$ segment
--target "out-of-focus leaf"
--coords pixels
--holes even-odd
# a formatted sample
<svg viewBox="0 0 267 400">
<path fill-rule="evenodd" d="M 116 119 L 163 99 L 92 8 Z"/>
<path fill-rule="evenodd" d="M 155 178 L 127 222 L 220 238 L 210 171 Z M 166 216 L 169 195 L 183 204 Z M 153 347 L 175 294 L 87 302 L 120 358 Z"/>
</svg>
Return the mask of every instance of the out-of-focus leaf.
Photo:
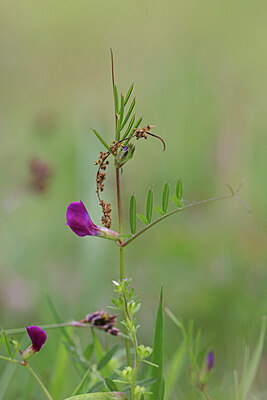
<svg viewBox="0 0 267 400">
<path fill-rule="evenodd" d="M 158 394 L 157 395 L 157 400 L 164 400 L 165 386 L 165 382 L 163 378 L 160 381 Z"/>
<path fill-rule="evenodd" d="M 148 223 L 147 218 L 142 214 L 138 214 L 137 216 L 143 223 L 147 225 Z"/>
<path fill-rule="evenodd" d="M 11 352 L 8 339 L 4 330 L 2 330 L 2 338 L 5 349 L 7 354 L 9 358 L 11 358 L 12 352 Z"/>
<path fill-rule="evenodd" d="M 183 195 L 182 184 L 182 183 L 181 179 L 178 179 L 176 187 L 176 195 L 179 200 L 181 200 Z"/>
<path fill-rule="evenodd" d="M 107 150 L 112 154 L 114 154 L 110 151 L 110 147 L 109 146 L 102 137 L 96 130 L 91 128 L 92 131 L 98 139 Z"/>
<path fill-rule="evenodd" d="M 97 363 L 99 363 L 105 355 L 105 353 L 99 340 L 94 330 L 92 330 L 92 334 L 93 338 L 95 352 L 97 360 Z M 110 376 L 112 373 L 113 372 L 109 365 L 106 365 L 106 366 L 102 368 L 101 373 L 102 376 Z"/>
<path fill-rule="evenodd" d="M 146 212 L 146 218 L 149 224 L 151 222 L 153 207 L 153 192 L 151 188 L 150 190 L 149 188 L 147 197 Z"/>
<path fill-rule="evenodd" d="M 151 377 L 156 379 L 156 381 L 151 387 L 151 391 L 154 395 L 151 395 L 151 400 L 159 400 L 163 399 L 164 388 L 163 377 L 163 363 L 164 341 L 163 312 L 162 299 L 163 301 L 163 287 L 161 287 L 160 296 L 154 333 L 153 349 L 152 356 L 152 362 L 158 366 L 159 368 L 151 367 Z"/>
<path fill-rule="evenodd" d="M 115 111 L 118 115 L 119 111 L 119 106 L 118 93 L 116 85 L 114 85 L 113 89 L 114 99 Z"/>
<path fill-rule="evenodd" d="M 186 354 L 186 349 L 185 342 L 183 342 L 176 351 L 170 363 L 166 376 L 166 386 L 165 384 L 166 390 L 166 399 L 170 398 L 171 395 L 176 383 L 177 383 L 181 372 Z"/>
<path fill-rule="evenodd" d="M 105 383 L 108 389 L 112 391 L 118 391 L 116 384 L 109 378 L 107 377 L 104 378 L 105 382 Z"/>
<path fill-rule="evenodd" d="M 130 201 L 129 219 L 131 232 L 133 234 L 135 234 L 136 230 L 136 200 L 134 195 L 132 195 Z"/>
<path fill-rule="evenodd" d="M 5 393 L 14 374 L 16 367 L 16 365 L 15 364 L 7 363 L 5 368 L 2 372 L 2 374 L 0 380 L 0 400 L 4 400 L 8 398 L 6 396 L 5 398 Z"/>
<path fill-rule="evenodd" d="M 134 84 L 132 84 L 128 91 L 124 101 L 124 106 L 126 105 L 130 97 L 133 90 Z"/>
<path fill-rule="evenodd" d="M 66 377 L 66 373 L 68 366 L 68 354 L 63 344 L 64 343 L 60 343 L 58 347 L 57 354 L 54 358 L 54 363 L 53 368 L 51 372 L 52 372 L 53 379 L 51 379 L 49 389 L 50 394 L 51 392 L 52 397 L 56 399 L 61 397 L 62 390 L 64 390 Z"/>
<path fill-rule="evenodd" d="M 85 350 L 84 351 L 83 356 L 84 354 L 85 359 L 89 360 L 91 357 L 93 353 L 94 349 L 94 345 L 93 343 L 89 343 Z"/>
<path fill-rule="evenodd" d="M 100 370 L 106 366 L 106 365 L 112 358 L 117 351 L 120 345 L 116 344 L 105 354 L 104 355 L 100 360 L 97 365 L 97 369 Z"/>
<path fill-rule="evenodd" d="M 162 209 L 164 213 L 165 214 L 166 214 L 168 206 L 169 196 L 169 184 L 167 181 L 164 186 L 162 197 Z"/>
<path fill-rule="evenodd" d="M 75 389 L 72 394 L 72 396 L 75 396 L 80 394 L 85 391 L 84 390 L 85 385 L 90 381 L 89 373 L 91 370 L 91 368 L 88 368 L 88 369 L 83 376 L 81 381 Z"/>
<path fill-rule="evenodd" d="M 121 128 L 122 130 L 124 126 L 125 126 L 129 119 L 135 106 L 136 101 L 135 97 L 132 101 L 132 102 L 126 115 L 125 118 L 122 123 Z"/>
<path fill-rule="evenodd" d="M 120 392 L 108 392 L 104 393 L 96 393 L 84 394 L 68 398 L 64 399 L 67 400 L 127 400 L 126 396 L 124 393 Z"/>
</svg>

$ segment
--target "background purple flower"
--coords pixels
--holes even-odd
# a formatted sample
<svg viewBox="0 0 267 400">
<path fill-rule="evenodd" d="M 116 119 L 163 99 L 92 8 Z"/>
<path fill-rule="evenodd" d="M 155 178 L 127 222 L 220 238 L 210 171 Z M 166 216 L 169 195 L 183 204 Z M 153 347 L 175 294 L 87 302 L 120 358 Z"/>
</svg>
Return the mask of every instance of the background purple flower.
<svg viewBox="0 0 267 400">
<path fill-rule="evenodd" d="M 210 351 L 207 356 L 206 358 L 206 362 L 208 370 L 209 371 L 213 368 L 214 364 L 214 355 L 213 351 Z"/>
<path fill-rule="evenodd" d="M 42 347 L 46 341 L 47 336 L 45 331 L 44 331 L 40 328 L 37 326 L 31 326 L 26 328 L 27 330 L 27 332 L 32 342 L 32 349 L 37 352 L 41 350 Z"/>
</svg>

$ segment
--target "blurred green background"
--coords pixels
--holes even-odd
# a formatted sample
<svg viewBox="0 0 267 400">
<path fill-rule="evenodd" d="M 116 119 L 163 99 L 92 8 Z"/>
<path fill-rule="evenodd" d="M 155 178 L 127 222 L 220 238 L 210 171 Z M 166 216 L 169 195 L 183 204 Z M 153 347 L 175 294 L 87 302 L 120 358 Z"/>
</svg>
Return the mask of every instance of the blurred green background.
<svg viewBox="0 0 267 400">
<path fill-rule="evenodd" d="M 134 81 L 138 112 L 144 116 L 144 122 L 156 125 L 155 131 L 166 139 L 167 149 L 164 154 L 160 142 L 152 140 L 138 142 L 134 159 L 125 166 L 122 178 L 125 222 L 128 231 L 127 207 L 132 193 L 136 195 L 138 212 L 144 212 L 146 192 L 152 186 L 159 206 L 163 184 L 168 180 L 174 193 L 177 178 L 182 177 L 185 200 L 189 202 L 227 193 L 225 184 L 229 183 L 236 187 L 242 179 L 247 179 L 240 195 L 252 206 L 251 214 L 237 201 L 227 200 L 186 211 L 164 222 L 127 248 L 126 255 L 126 274 L 132 278 L 142 302 L 140 336 L 145 343 L 151 344 L 155 307 L 161 282 L 165 289 L 165 301 L 173 311 L 187 321 L 192 318 L 203 331 L 205 345 L 214 349 L 217 364 L 210 388 L 214 398 L 229 398 L 232 388 L 232 370 L 242 365 L 243 348 L 246 343 L 253 345 L 258 334 L 261 316 L 266 313 L 266 175 L 266 131 L 267 55 L 266 51 L 267 19 L 267 3 L 262 1 L 160 0 L 129 1 L 39 0 L 12 1 L 2 0 L 0 6 L 0 88 L 1 175 L 0 246 L 0 324 L 6 328 L 54 322 L 45 298 L 48 292 L 63 320 L 82 318 L 85 314 L 107 306 L 113 290 L 111 280 L 118 278 L 118 250 L 113 243 L 92 238 L 78 238 L 66 227 L 65 212 L 69 202 L 83 200 L 94 222 L 100 224 L 101 214 L 95 194 L 95 160 L 102 149 L 89 128 L 97 128 L 110 143 L 113 139 L 113 111 L 109 47 L 113 48 L 115 56 L 116 80 L 121 92 L 125 92 Z M 53 170 L 52 182 L 43 194 L 33 193 L 24 187 L 29 178 L 28 161 L 33 156 L 49 162 Z M 53 385 L 53 367 L 59 348 L 60 334 L 52 331 L 43 353 L 34 361 L 46 381 Z M 5 398 L 19 399 L 27 380 L 25 371 L 17 370 Z M 174 326 L 166 319 L 166 365 L 180 339 Z M 114 173 L 110 167 L 104 199 L 113 205 L 113 229 L 117 229 L 115 206 Z M 267 356 L 265 352 L 254 387 L 254 393 L 266 391 Z M 78 379 L 68 362 L 65 373 L 68 379 L 59 390 L 58 398 L 70 393 Z M 189 388 L 182 393 L 184 399 L 198 398 Z"/>
</svg>

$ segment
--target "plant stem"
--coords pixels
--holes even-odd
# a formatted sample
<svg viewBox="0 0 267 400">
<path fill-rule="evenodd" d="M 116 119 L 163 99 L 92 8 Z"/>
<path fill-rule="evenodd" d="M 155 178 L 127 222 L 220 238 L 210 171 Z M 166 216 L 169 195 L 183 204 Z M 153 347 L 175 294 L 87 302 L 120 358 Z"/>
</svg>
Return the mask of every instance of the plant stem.
<svg viewBox="0 0 267 400">
<path fill-rule="evenodd" d="M 30 364 L 25 364 L 25 366 L 38 383 L 41 388 L 46 396 L 49 400 L 53 400 L 53 399 L 45 386 L 39 377 L 35 372 L 29 365 Z"/>
<path fill-rule="evenodd" d="M 28 370 L 38 383 L 41 388 L 49 400 L 53 400 L 53 399 L 50 394 L 46 388 L 44 384 L 39 377 L 35 372 L 29 365 L 28 363 L 16 360 L 0 355 L 0 359 L 10 362 L 14 364 L 19 365 L 23 367 L 26 367 Z"/>
<path fill-rule="evenodd" d="M 201 205 L 211 202 L 219 200 L 232 198 L 236 196 L 232 194 L 231 194 L 229 195 L 225 195 L 212 198 L 193 203 L 177 209 L 166 214 L 149 224 L 142 229 L 125 242 L 121 245 L 121 247 L 125 247 L 153 226 L 170 216 L 181 211 Z"/>
<path fill-rule="evenodd" d="M 118 213 L 119 227 L 119 231 L 120 235 L 123 235 L 123 229 L 122 206 L 121 201 L 120 178 L 120 170 L 115 163 L 116 175 L 117 200 Z M 124 266 L 124 248 L 120 245 L 120 278 L 121 282 L 125 277 Z M 126 356 L 127 362 L 130 367 L 131 364 L 131 354 L 130 343 L 129 339 L 125 339 L 125 344 Z M 114 61 L 113 52 L 110 48 L 111 54 L 112 82 L 113 90 L 113 94 L 115 89 L 115 82 Z M 118 136 L 117 128 L 117 124 L 118 116 L 116 112 L 116 107 L 114 102 L 115 114 L 115 140 L 121 140 Z M 125 320 L 125 311 L 123 317 Z"/>
<path fill-rule="evenodd" d="M 13 359 L 0 355 L 0 359 L 6 361 L 13 363 L 17 365 L 25 366 L 24 365 L 24 363 L 20 361 Z"/>
</svg>

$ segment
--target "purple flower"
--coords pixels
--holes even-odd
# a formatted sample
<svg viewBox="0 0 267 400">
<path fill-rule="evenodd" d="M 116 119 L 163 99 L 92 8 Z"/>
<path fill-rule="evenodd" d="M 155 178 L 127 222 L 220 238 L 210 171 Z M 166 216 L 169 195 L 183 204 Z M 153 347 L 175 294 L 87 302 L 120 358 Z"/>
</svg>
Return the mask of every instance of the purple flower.
<svg viewBox="0 0 267 400">
<path fill-rule="evenodd" d="M 88 213 L 82 201 L 78 202 L 74 202 L 69 205 L 66 212 L 67 224 L 71 229 L 74 233 L 80 237 L 89 236 L 97 236 L 113 240 L 119 240 L 119 235 L 118 233 L 103 227 L 99 227 L 92 222 Z"/>
<path fill-rule="evenodd" d="M 214 355 L 213 351 L 210 351 L 207 356 L 206 359 L 206 363 L 208 371 L 209 371 L 213 368 L 214 364 Z"/>
<path fill-rule="evenodd" d="M 27 330 L 27 332 L 32 342 L 32 348 L 35 352 L 39 352 L 46 341 L 47 336 L 45 331 L 44 331 L 40 328 L 37 326 L 31 326 L 26 328 Z"/>
<path fill-rule="evenodd" d="M 45 331 L 44 331 L 40 328 L 37 326 L 29 326 L 31 327 L 26 327 L 27 332 L 32 342 L 32 343 L 21 355 L 24 360 L 25 361 L 37 352 L 39 352 L 46 341 L 47 336 Z"/>
</svg>

